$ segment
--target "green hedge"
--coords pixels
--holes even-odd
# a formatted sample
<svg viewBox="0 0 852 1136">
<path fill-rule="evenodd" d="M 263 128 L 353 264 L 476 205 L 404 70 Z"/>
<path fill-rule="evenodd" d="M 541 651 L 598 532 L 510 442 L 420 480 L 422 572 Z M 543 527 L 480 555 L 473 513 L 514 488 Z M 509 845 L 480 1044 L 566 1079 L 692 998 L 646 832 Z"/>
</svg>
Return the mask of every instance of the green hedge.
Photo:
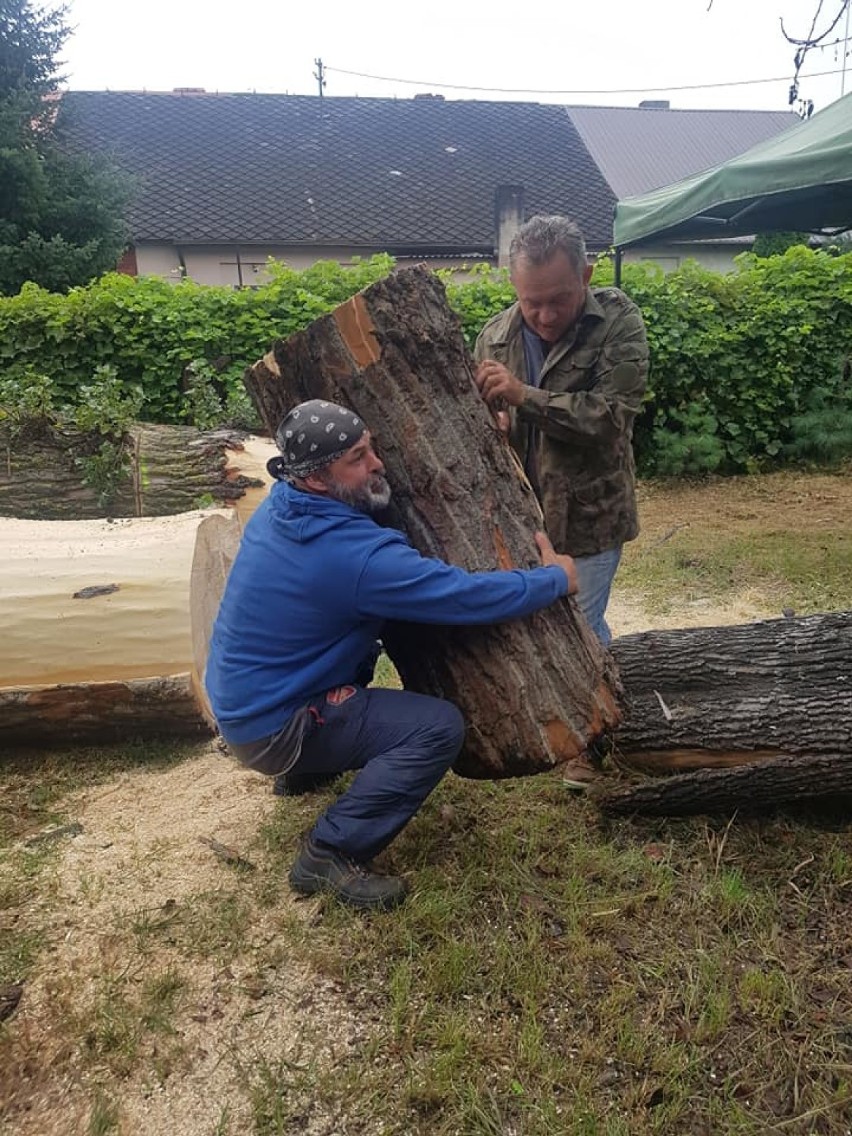
<svg viewBox="0 0 852 1136">
<path fill-rule="evenodd" d="M 720 276 L 691 263 L 668 275 L 651 265 L 625 265 L 624 287 L 644 311 L 653 361 L 647 407 L 636 427 L 636 446 L 642 472 L 659 475 L 759 469 L 789 459 L 832 460 L 852 453 L 852 384 L 843 377 L 843 365 L 852 355 L 852 254 L 837 256 L 798 246 L 767 260 L 743 255 L 736 272 Z M 258 358 L 276 336 L 287 336 L 387 272 L 393 261 L 380 255 L 348 269 L 327 261 L 301 272 L 274 265 L 271 283 L 252 291 L 109 275 L 96 283 L 60 296 L 27 284 L 17 296 L 0 299 L 0 386 L 7 397 L 48 374 L 54 406 L 74 405 L 102 368 L 109 369 L 127 389 L 140 387 L 145 397 L 141 416 L 153 421 L 176 422 L 191 419 L 207 427 L 239 391 L 244 367 Z M 465 284 L 446 277 L 449 296 L 471 345 L 484 321 L 513 300 L 506 273 L 481 269 Z M 611 283 L 612 265 L 605 260 L 596 267 L 595 283 Z"/>
<path fill-rule="evenodd" d="M 188 280 L 176 285 L 154 278 L 137 278 L 111 273 L 90 286 L 73 289 L 67 294 L 50 293 L 28 283 L 16 297 L 0 298 L 0 378 L 45 373 L 53 378 L 55 405 L 75 404 L 80 388 L 91 382 L 98 366 L 114 367 L 122 384 L 142 387 L 145 398 L 142 414 L 149 421 L 175 423 L 185 419 L 185 389 L 199 360 L 208 363 L 225 389 L 235 390 L 247 365 L 256 361 L 276 337 L 293 334 L 358 290 L 385 275 L 394 266 L 391 258 L 380 255 L 346 270 L 332 262 L 322 262 L 301 273 L 275 264 L 271 283 L 257 290 L 204 286 Z"/>
<path fill-rule="evenodd" d="M 788 459 L 831 461 L 852 454 L 852 386 L 843 371 L 852 355 L 852 255 L 836 256 L 798 246 L 779 256 L 762 259 L 746 254 L 738 258 L 738 271 L 722 275 L 708 271 L 691 262 L 667 276 L 651 265 L 625 266 L 623 287 L 643 310 L 652 359 L 649 404 L 637 427 L 636 442 L 643 472 L 664 474 L 751 471 Z"/>
</svg>

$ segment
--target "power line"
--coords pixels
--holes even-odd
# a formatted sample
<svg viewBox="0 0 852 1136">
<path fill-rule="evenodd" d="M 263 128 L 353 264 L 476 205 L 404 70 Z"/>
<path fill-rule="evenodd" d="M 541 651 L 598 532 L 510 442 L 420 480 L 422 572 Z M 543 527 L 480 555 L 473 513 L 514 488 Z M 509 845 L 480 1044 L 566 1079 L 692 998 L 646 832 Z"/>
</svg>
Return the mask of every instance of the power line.
<svg viewBox="0 0 852 1136">
<path fill-rule="evenodd" d="M 325 71 L 374 81 L 485 93 L 555 95 L 611 95 L 648 94 L 711 89 L 782 82 L 789 82 L 789 75 L 770 78 L 664 87 L 608 89 L 546 89 L 524 88 L 497 88 L 416 80 L 405 78 L 374 75 L 325 65 Z M 803 77 L 807 79 L 824 76 L 841 74 L 842 68 L 815 72 Z"/>
</svg>

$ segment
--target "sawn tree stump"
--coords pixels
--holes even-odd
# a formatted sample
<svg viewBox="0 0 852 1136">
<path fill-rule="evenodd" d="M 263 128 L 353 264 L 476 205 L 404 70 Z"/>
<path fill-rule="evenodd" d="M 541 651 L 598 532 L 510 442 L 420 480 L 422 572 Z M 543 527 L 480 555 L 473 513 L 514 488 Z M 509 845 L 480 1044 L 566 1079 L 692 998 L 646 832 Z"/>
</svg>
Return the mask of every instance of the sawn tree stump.
<svg viewBox="0 0 852 1136">
<path fill-rule="evenodd" d="M 276 342 L 270 354 L 246 372 L 245 383 L 267 429 L 273 433 L 288 409 L 312 396 L 336 401 L 362 415 L 374 437 L 394 493 L 394 519 L 420 552 L 475 571 L 534 566 L 540 562 L 532 533 L 543 526 L 535 500 L 472 380 L 471 360 L 440 281 L 422 266 L 397 270 L 288 340 Z M 573 600 L 562 600 L 529 619 L 491 627 L 454 629 L 422 625 L 389 627 L 384 641 L 407 689 L 449 698 L 460 707 L 468 724 L 467 741 L 456 770 L 470 777 L 503 777 L 539 773 L 575 756 L 617 724 L 619 685 L 614 664 L 588 628 Z"/>
</svg>

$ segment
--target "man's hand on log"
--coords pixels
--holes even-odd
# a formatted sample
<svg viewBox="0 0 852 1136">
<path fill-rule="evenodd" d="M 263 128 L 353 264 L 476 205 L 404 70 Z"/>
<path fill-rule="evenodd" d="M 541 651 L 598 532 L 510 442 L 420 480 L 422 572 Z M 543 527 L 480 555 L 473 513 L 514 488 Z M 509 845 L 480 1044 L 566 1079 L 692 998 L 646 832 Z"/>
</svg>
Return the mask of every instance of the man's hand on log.
<svg viewBox="0 0 852 1136">
<path fill-rule="evenodd" d="M 555 565 L 561 567 L 567 576 L 569 584 L 567 594 L 572 595 L 578 591 L 577 585 L 576 568 L 573 559 L 569 555 L 556 553 L 550 540 L 543 531 L 535 532 L 535 539 L 540 552 L 542 566 L 550 566 Z"/>
<path fill-rule="evenodd" d="M 524 402 L 525 384 L 515 377 L 503 364 L 493 360 L 485 360 L 477 365 L 474 377 L 477 386 L 483 398 L 489 405 L 498 399 L 503 399 L 507 405 L 518 407 Z"/>
</svg>

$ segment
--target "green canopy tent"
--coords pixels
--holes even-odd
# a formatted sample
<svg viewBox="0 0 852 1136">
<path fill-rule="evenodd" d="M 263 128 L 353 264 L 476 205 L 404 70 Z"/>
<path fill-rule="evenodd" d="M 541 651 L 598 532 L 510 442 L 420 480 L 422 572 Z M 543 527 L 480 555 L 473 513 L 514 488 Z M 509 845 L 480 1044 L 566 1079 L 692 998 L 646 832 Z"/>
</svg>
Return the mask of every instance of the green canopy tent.
<svg viewBox="0 0 852 1136">
<path fill-rule="evenodd" d="M 614 232 L 617 269 L 620 265 L 622 249 L 655 239 L 682 240 L 718 239 L 769 231 L 811 231 L 852 229 L 852 92 L 790 130 L 714 168 L 640 196 L 625 199 L 616 205 Z"/>
</svg>

